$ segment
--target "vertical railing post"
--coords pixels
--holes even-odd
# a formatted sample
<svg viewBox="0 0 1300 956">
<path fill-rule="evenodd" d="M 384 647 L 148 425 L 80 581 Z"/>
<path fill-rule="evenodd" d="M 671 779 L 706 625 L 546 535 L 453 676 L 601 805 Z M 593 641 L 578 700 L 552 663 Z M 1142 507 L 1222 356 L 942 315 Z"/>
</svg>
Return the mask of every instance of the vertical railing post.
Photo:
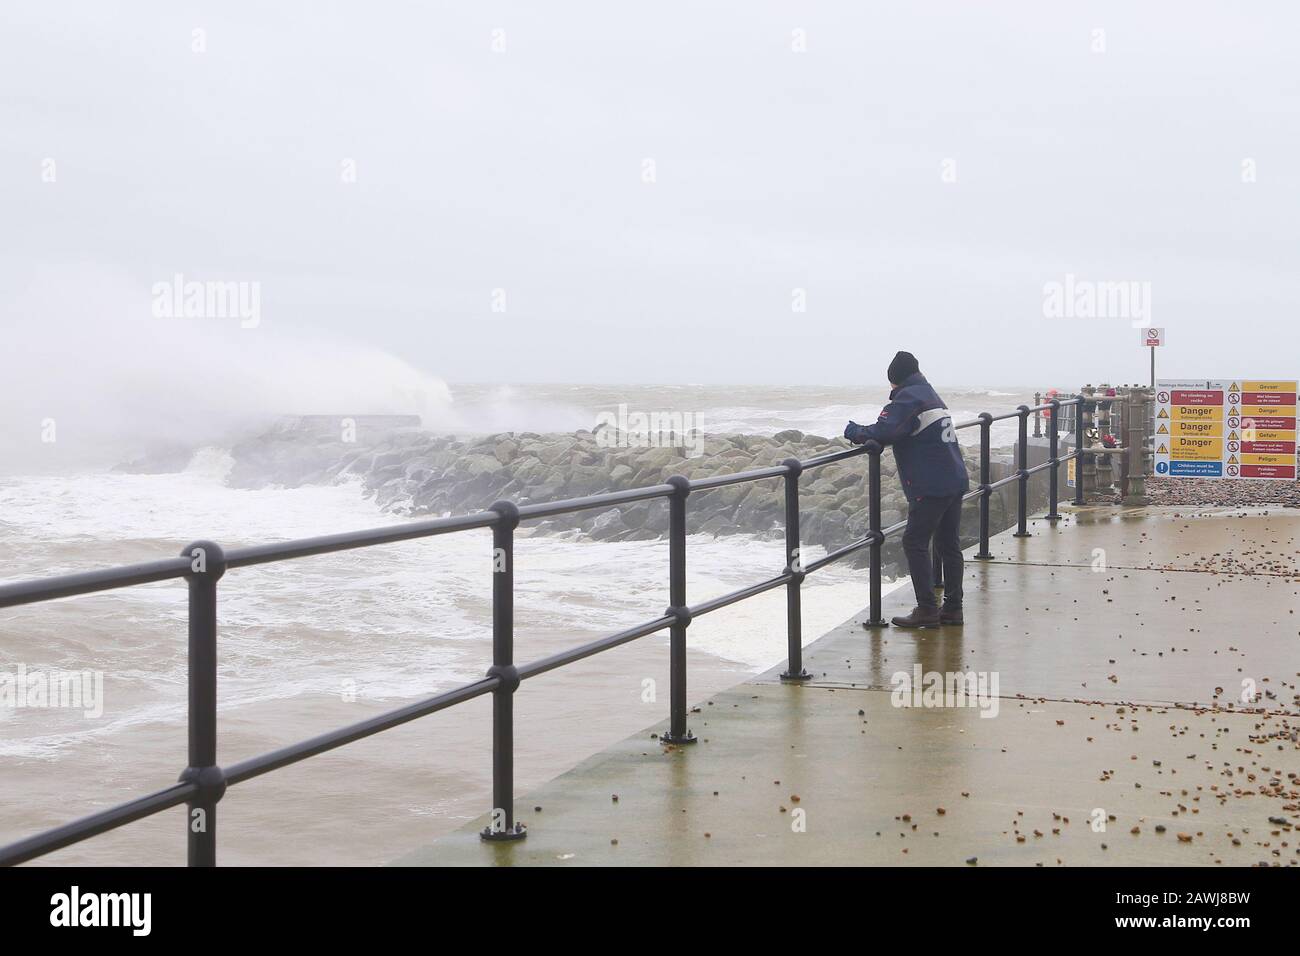
<svg viewBox="0 0 1300 956">
<path fill-rule="evenodd" d="M 521 839 L 526 836 L 526 827 L 514 819 L 513 804 L 513 696 L 520 683 L 517 670 L 513 664 L 513 636 L 514 532 L 519 522 L 519 512 L 515 503 L 501 500 L 488 508 L 498 516 L 493 524 L 493 576 L 492 599 L 493 663 L 486 676 L 498 678 L 498 684 L 492 693 L 493 724 L 492 749 L 493 806 L 488 827 L 480 832 L 481 839 L 497 841 Z"/>
<path fill-rule="evenodd" d="M 1080 392 L 1076 395 L 1075 430 L 1075 494 L 1073 500 L 1074 506 L 1082 506 L 1085 502 L 1084 475 L 1084 457 L 1082 452 L 1087 443 L 1087 424 L 1084 405 L 1086 397 Z"/>
<path fill-rule="evenodd" d="M 1022 538 L 1031 536 L 1027 529 L 1028 493 L 1029 474 L 1028 469 L 1028 425 L 1029 407 L 1022 404 L 1018 408 L 1017 476 L 1017 529 L 1013 536 Z"/>
<path fill-rule="evenodd" d="M 1034 430 L 1033 434 L 1035 438 L 1042 437 L 1041 426 L 1041 413 L 1038 408 L 1042 403 L 1042 397 L 1041 393 L 1036 392 L 1034 396 L 1034 404 L 1035 408 L 1034 415 Z"/>
<path fill-rule="evenodd" d="M 1049 471 L 1049 510 L 1045 518 L 1050 522 L 1055 522 L 1062 516 L 1058 513 L 1059 475 L 1059 431 L 1060 403 L 1058 399 L 1052 399 L 1049 403 L 1051 407 L 1049 432 L 1049 457 L 1051 464 Z"/>
<path fill-rule="evenodd" d="M 225 773 L 217 763 L 217 583 L 226 570 L 226 560 L 222 547 L 211 541 L 196 541 L 180 552 L 192 562 L 186 576 L 188 588 L 188 764 L 178 779 L 198 785 L 198 792 L 187 804 L 187 865 L 193 867 L 212 867 L 216 865 L 216 806 L 226 791 Z"/>
<path fill-rule="evenodd" d="M 694 744 L 696 740 L 687 727 L 687 671 L 686 634 L 691 618 L 686 595 L 686 501 L 690 491 L 690 480 L 679 474 L 666 479 L 675 490 L 669 498 L 669 531 L 670 605 L 665 614 L 675 619 L 670 628 L 670 728 L 667 734 L 661 736 L 661 742 L 673 744 Z"/>
<path fill-rule="evenodd" d="M 881 581 L 883 533 L 881 525 L 881 461 L 882 446 L 874 440 L 866 443 L 869 462 L 868 476 L 869 530 L 871 541 L 869 548 L 869 586 L 870 592 L 869 619 L 863 624 L 867 627 L 888 627 L 888 622 L 883 618 Z"/>
<path fill-rule="evenodd" d="M 931 551 L 931 565 L 933 589 L 937 595 L 944 590 L 943 566 L 941 556 L 937 548 L 932 542 Z"/>
<path fill-rule="evenodd" d="M 789 458 L 782 463 L 786 469 L 785 484 L 785 524 L 786 562 L 785 572 L 791 576 L 786 586 L 787 606 L 787 669 L 779 678 L 784 681 L 808 681 L 812 676 L 802 666 L 801 588 L 805 575 L 802 569 L 800 535 L 799 480 L 803 467 L 799 459 Z"/>
<path fill-rule="evenodd" d="M 980 426 L 979 521 L 979 552 L 973 557 L 978 560 L 992 560 L 993 556 L 989 550 L 989 518 L 990 498 L 992 494 L 990 464 L 990 434 L 992 415 L 986 412 L 979 415 Z"/>
</svg>

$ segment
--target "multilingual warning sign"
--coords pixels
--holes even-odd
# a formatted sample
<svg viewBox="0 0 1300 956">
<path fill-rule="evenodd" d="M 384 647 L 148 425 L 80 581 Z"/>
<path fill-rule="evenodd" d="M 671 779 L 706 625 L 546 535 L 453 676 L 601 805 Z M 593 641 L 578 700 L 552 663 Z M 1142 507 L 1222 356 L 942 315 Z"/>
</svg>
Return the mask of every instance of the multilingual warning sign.
<svg viewBox="0 0 1300 956">
<path fill-rule="evenodd" d="M 1300 463 L 1296 430 L 1297 381 L 1234 379 L 1221 380 L 1157 382 L 1154 427 L 1155 475 L 1175 477 L 1296 480 Z"/>
</svg>

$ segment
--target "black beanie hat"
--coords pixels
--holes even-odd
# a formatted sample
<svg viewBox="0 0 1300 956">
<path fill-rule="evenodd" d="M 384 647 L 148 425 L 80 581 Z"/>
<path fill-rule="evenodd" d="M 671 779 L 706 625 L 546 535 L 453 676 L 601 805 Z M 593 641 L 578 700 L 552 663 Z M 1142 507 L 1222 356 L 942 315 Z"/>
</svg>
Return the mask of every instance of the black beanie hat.
<svg viewBox="0 0 1300 956">
<path fill-rule="evenodd" d="M 887 372 L 888 381 L 896 385 L 901 384 L 909 376 L 919 371 L 919 365 L 915 357 L 910 352 L 898 351 L 889 366 Z"/>
</svg>

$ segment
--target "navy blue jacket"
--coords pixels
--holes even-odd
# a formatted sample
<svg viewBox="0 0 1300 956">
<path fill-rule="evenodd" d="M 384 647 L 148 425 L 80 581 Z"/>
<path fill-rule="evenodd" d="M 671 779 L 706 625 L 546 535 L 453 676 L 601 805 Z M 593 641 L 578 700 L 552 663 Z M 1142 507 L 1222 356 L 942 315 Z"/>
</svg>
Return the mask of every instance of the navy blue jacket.
<svg viewBox="0 0 1300 956">
<path fill-rule="evenodd" d="M 890 392 L 890 400 L 873 425 L 846 428 L 845 437 L 855 444 L 863 444 L 869 440 L 892 446 L 903 490 L 909 502 L 930 497 L 948 497 L 969 492 L 969 479 L 946 406 L 921 373 L 917 371 Z"/>
</svg>

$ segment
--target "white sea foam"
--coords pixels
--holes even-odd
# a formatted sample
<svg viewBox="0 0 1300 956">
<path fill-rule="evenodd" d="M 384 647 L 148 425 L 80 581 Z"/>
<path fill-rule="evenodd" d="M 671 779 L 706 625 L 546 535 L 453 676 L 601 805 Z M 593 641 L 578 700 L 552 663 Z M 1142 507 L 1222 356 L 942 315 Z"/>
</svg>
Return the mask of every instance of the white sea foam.
<svg viewBox="0 0 1300 956">
<path fill-rule="evenodd" d="M 490 542 L 480 531 L 230 571 L 219 586 L 221 710 L 315 693 L 337 695 L 346 681 L 360 697 L 378 700 L 412 699 L 479 677 L 490 660 Z M 201 537 L 229 547 L 387 524 L 399 520 L 380 512 L 351 485 L 257 490 L 232 489 L 220 484 L 230 460 L 220 449 L 203 449 L 183 472 L 169 475 L 92 474 L 0 479 L 0 507 L 9 544 L 18 544 L 5 569 L 10 580 L 164 556 Z M 60 711 L 23 712 L 0 722 L 0 755 L 51 758 L 70 745 L 153 721 L 184 721 L 186 672 L 184 585 L 168 582 L 9 610 L 0 626 L 6 662 L 106 671 L 106 717 L 89 722 Z M 596 542 L 523 536 L 517 544 L 516 607 L 518 658 L 527 660 L 530 629 L 572 630 L 574 643 L 657 617 L 668 604 L 666 542 Z M 690 630 L 691 653 L 713 654 L 757 672 L 785 658 L 784 595 L 779 589 L 700 619 Z M 688 583 L 692 603 L 758 581 L 781 571 L 782 542 L 698 535 L 691 537 Z M 805 584 L 804 633 L 810 640 L 860 609 L 866 600 L 866 574 L 836 565 L 810 577 Z"/>
</svg>

